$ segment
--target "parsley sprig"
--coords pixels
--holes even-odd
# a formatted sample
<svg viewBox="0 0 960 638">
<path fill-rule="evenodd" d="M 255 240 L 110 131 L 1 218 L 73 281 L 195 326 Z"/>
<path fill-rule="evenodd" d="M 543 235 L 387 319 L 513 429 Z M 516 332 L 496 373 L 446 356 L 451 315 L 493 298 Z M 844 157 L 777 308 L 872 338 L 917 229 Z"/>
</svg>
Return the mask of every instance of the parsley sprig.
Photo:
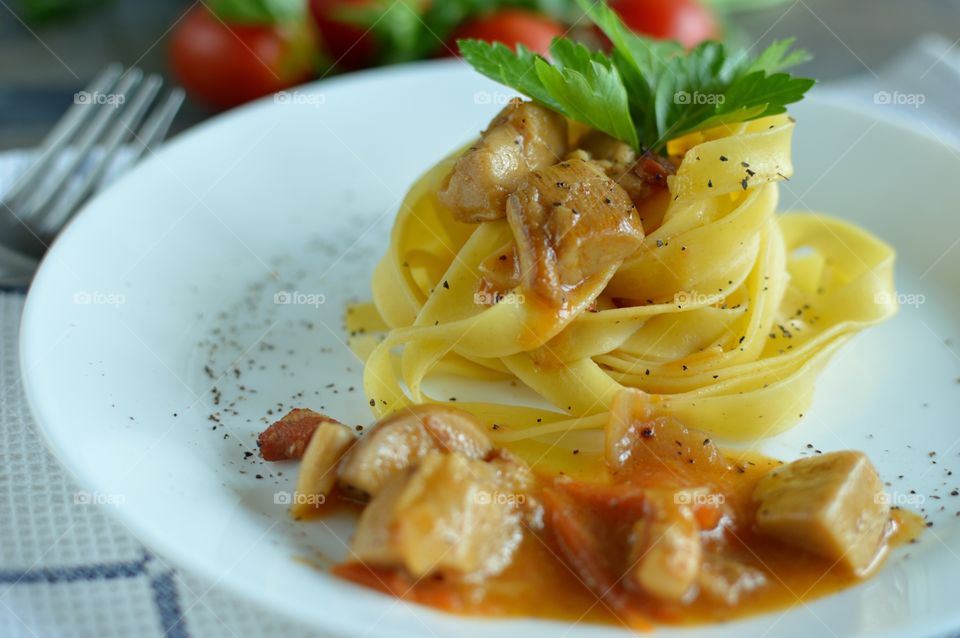
<svg viewBox="0 0 960 638">
<path fill-rule="evenodd" d="M 515 52 L 502 44 L 470 40 L 458 41 L 462 56 L 481 73 L 569 117 L 604 132 L 631 145 L 634 149 L 661 152 L 669 140 L 710 127 L 745 121 L 785 112 L 787 106 L 800 100 L 816 81 L 791 75 L 784 70 L 810 59 L 806 51 L 793 49 L 793 39 L 777 41 L 754 58 L 741 50 L 730 50 L 720 42 L 705 42 L 689 52 L 676 42 L 655 41 L 633 33 L 605 3 L 577 0 L 582 10 L 612 42 L 612 53 L 595 52 L 567 38 L 556 38 L 550 47 L 551 61 L 518 45 Z"/>
</svg>

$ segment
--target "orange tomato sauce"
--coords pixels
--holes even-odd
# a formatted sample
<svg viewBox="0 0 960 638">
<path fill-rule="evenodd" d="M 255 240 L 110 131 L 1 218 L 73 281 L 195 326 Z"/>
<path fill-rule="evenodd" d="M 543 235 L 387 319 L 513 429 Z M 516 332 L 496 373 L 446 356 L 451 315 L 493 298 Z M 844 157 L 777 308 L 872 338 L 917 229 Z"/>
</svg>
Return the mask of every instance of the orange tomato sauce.
<svg viewBox="0 0 960 638">
<path fill-rule="evenodd" d="M 718 622 L 791 607 L 860 583 L 861 579 L 830 561 L 762 536 L 753 530 L 754 508 L 751 496 L 757 481 L 781 462 L 764 457 L 727 455 L 734 463 L 732 470 L 711 485 L 724 495 L 727 510 L 722 555 L 763 573 L 767 582 L 732 605 L 701 595 L 689 603 L 672 603 L 633 592 L 624 592 L 629 606 L 620 608 L 595 594 L 563 558 L 555 534 L 551 533 L 549 509 L 544 530 L 527 530 L 510 566 L 500 574 L 475 583 L 447 579 L 439 575 L 415 580 L 399 569 L 372 567 L 354 561 L 334 566 L 333 573 L 348 580 L 403 599 L 458 614 L 491 617 L 529 617 L 562 621 L 599 623 L 645 630 L 657 624 L 694 624 Z M 557 462 L 556 457 L 533 465 L 545 486 L 550 486 L 558 474 L 577 475 L 577 488 L 571 493 L 604 494 L 603 488 L 612 484 L 599 454 L 579 454 L 566 461 Z M 623 550 L 625 533 L 637 512 L 625 506 L 619 516 L 606 510 L 600 546 Z M 893 510 L 888 541 L 895 546 L 916 538 L 924 528 L 921 517 L 904 510 Z M 345 509 L 359 510 L 363 505 L 341 493 L 335 493 L 315 515 L 320 516 Z M 628 563 L 617 577 L 627 578 Z"/>
</svg>

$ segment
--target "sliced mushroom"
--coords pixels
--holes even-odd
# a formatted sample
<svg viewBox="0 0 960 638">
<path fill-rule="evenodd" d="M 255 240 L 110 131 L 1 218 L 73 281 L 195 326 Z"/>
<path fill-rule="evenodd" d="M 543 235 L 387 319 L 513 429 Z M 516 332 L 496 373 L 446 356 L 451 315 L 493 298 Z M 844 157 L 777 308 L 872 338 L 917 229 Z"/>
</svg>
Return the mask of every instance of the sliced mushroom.
<svg viewBox="0 0 960 638">
<path fill-rule="evenodd" d="M 410 467 L 433 451 L 456 452 L 470 459 L 484 459 L 492 447 L 481 422 L 468 412 L 439 405 L 421 405 L 406 408 L 381 420 L 359 440 L 340 465 L 339 476 L 342 482 L 352 488 L 374 496 L 379 492 L 392 476 Z"/>
<path fill-rule="evenodd" d="M 663 600 L 681 602 L 686 599 L 699 577 L 703 554 L 703 546 L 699 527 L 689 498 L 683 498 L 683 493 L 649 490 L 646 495 L 644 514 L 634 525 L 631 537 L 631 576 L 633 584 L 648 594 Z"/>
<path fill-rule="evenodd" d="M 314 432 L 318 426 L 324 423 L 340 424 L 336 420 L 308 409 L 293 409 L 279 420 L 272 424 L 258 436 L 257 443 L 263 458 L 268 461 L 295 460 L 301 458 Z"/>
<path fill-rule="evenodd" d="M 710 598 L 731 607 L 735 607 L 744 596 L 764 586 L 767 582 L 767 577 L 762 571 L 729 558 L 715 555 L 707 555 L 704 560 L 700 570 L 698 581 L 700 592 Z"/>
<path fill-rule="evenodd" d="M 524 102 L 518 99 L 510 102 L 492 121 L 478 143 L 472 147 L 457 161 L 447 182 L 439 194 L 440 201 L 449 208 L 457 219 L 466 222 L 482 222 L 504 217 L 507 196 L 514 191 L 521 179 L 532 171 L 554 164 L 565 154 L 567 141 L 567 122 L 562 116 L 550 109 L 531 102 Z"/>
<path fill-rule="evenodd" d="M 535 171 L 525 178 L 507 201 L 507 218 L 515 238 L 521 272 L 528 288 L 555 305 L 561 305 L 569 291 L 590 276 L 619 263 L 636 252 L 641 247 L 644 236 L 642 225 L 635 207 L 625 191 L 606 175 L 596 163 L 573 159 Z"/>
<path fill-rule="evenodd" d="M 842 451 L 802 459 L 773 470 L 758 482 L 752 497 L 757 504 L 756 525 L 761 532 L 787 543 L 837 562 L 859 575 L 865 575 L 876 565 L 889 548 L 886 541 L 890 518 L 889 500 L 884 492 L 881 478 L 865 454 L 854 451 Z"/>
<path fill-rule="evenodd" d="M 298 477 L 294 501 L 291 510 L 291 515 L 297 518 L 302 517 L 317 505 L 322 504 L 336 483 L 337 477 L 337 466 L 342 456 L 356 440 L 354 433 L 344 425 L 338 423 L 324 422 L 316 428 L 304 453 Z"/>
<path fill-rule="evenodd" d="M 637 157 L 636 152 L 626 143 L 598 130 L 594 129 L 584 134 L 580 139 L 577 146 L 595 160 L 608 162 L 612 164 L 625 165 L 633 163 Z"/>
<path fill-rule="evenodd" d="M 436 573 L 472 577 L 496 575 L 509 564 L 522 538 L 520 515 L 514 502 L 502 497 L 496 469 L 493 465 L 458 454 L 443 454 L 435 451 L 426 455 L 416 467 L 408 470 L 387 485 L 371 501 L 361 516 L 352 545 L 352 552 L 357 559 L 371 565 L 403 568 L 416 579 Z"/>
<path fill-rule="evenodd" d="M 704 433 L 689 429 L 672 417 L 656 415 L 647 394 L 635 389 L 625 389 L 616 396 L 611 407 L 611 411 L 605 434 L 606 453 L 608 465 L 623 478 L 630 475 L 655 474 L 673 476 L 681 479 L 690 473 L 702 477 L 705 473 L 723 474 L 731 469 L 729 464 L 717 446 Z"/>
<path fill-rule="evenodd" d="M 648 152 L 638 156 L 629 145 L 602 132 L 594 130 L 586 134 L 580 141 L 580 147 L 613 179 L 625 190 L 634 204 L 638 206 L 656 191 L 667 189 L 667 177 L 676 173 L 676 167 L 667 159 Z"/>
<path fill-rule="evenodd" d="M 513 501 L 522 515 L 526 525 L 534 529 L 541 529 L 543 525 L 544 510 L 540 501 L 535 495 L 537 491 L 537 479 L 533 472 L 528 465 L 514 455 L 503 449 L 498 448 L 491 451 L 486 460 L 495 470 L 500 493 L 505 495 L 507 499 Z"/>
</svg>

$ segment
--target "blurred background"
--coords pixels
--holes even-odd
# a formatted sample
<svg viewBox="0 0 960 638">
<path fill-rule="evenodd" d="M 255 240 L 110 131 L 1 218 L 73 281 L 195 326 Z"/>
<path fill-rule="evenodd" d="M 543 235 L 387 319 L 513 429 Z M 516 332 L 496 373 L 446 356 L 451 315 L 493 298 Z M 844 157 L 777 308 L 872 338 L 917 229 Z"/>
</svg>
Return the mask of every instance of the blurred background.
<svg viewBox="0 0 960 638">
<path fill-rule="evenodd" d="M 173 126 L 176 133 L 236 104 L 309 80 L 383 64 L 449 55 L 453 40 L 461 36 L 522 42 L 535 49 L 544 47 L 553 35 L 566 31 L 575 14 L 568 0 L 205 0 L 0 0 L 0 150 L 35 145 L 74 100 L 74 94 L 110 61 L 136 65 L 186 87 L 189 99 Z M 794 36 L 815 58 L 798 71 L 828 81 L 874 71 L 925 32 L 938 32 L 955 44 L 960 37 L 960 0 L 612 0 L 612 4 L 632 28 L 660 37 L 674 37 L 691 45 L 704 38 L 721 37 L 743 46 L 762 45 L 773 39 Z M 596 34 L 578 33 L 587 41 Z"/>
</svg>

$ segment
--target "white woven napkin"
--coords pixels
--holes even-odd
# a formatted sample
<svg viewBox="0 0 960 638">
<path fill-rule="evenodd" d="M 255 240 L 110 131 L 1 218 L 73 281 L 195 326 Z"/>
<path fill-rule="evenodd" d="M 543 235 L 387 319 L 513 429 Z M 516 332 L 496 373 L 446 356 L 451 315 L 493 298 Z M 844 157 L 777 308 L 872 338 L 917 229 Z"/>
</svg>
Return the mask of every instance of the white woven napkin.
<svg viewBox="0 0 960 638">
<path fill-rule="evenodd" d="M 101 506 L 82 503 L 84 495 L 43 445 L 28 412 L 21 387 L 17 353 L 18 325 L 23 302 L 22 291 L 0 292 L 0 483 L 0 636 L 134 636 L 179 638 L 189 636 L 316 636 L 316 631 L 289 623 L 206 582 L 178 570 L 148 551 Z M 960 82 L 960 48 L 938 36 L 927 36 L 888 66 L 858 78 L 819 88 L 821 93 L 888 117 L 898 118 L 946 142 L 960 146 L 960 113 L 953 104 Z M 0 154 L 0 195 L 26 162 L 25 153 Z"/>
</svg>

